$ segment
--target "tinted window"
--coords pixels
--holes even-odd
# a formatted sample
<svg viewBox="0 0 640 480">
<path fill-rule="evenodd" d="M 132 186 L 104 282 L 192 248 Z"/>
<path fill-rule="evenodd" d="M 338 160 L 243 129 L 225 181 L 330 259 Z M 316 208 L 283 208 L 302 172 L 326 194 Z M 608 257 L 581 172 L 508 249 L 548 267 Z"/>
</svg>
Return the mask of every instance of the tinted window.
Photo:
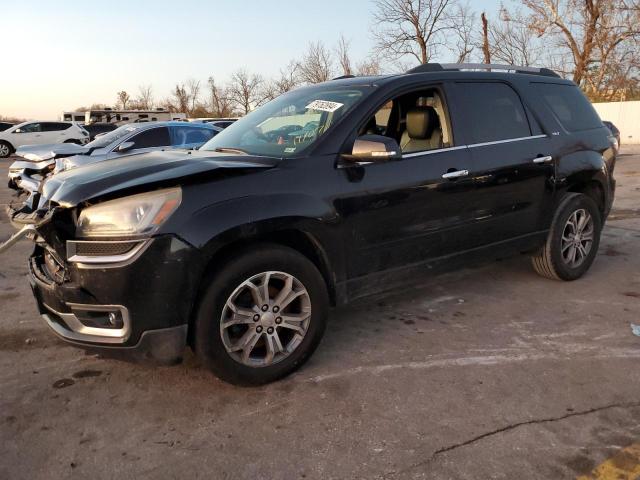
<svg viewBox="0 0 640 480">
<path fill-rule="evenodd" d="M 19 129 L 21 133 L 30 133 L 43 131 L 41 129 L 41 124 L 39 123 L 32 123 L 23 126 Z"/>
<path fill-rule="evenodd" d="M 42 123 L 42 131 L 46 132 L 59 131 L 65 130 L 71 126 L 71 125 L 67 123 L 53 122 L 44 122 L 46 123 Z"/>
<path fill-rule="evenodd" d="M 548 107 L 551 109 L 565 129 L 569 131 L 577 131 L 598 128 L 602 126 L 601 120 L 595 110 L 577 86 L 572 85 L 556 84 L 534 83 L 533 86 L 538 96 L 542 98 Z"/>
<path fill-rule="evenodd" d="M 530 136 L 531 132 L 523 106 L 516 92 L 506 84 L 496 83 L 458 83 L 459 89 L 464 110 L 464 115 L 467 119 L 470 139 L 469 143 L 479 143 L 518 138 Z"/>
<path fill-rule="evenodd" d="M 148 148 L 164 146 L 170 146 L 170 141 L 168 128 L 164 127 L 159 128 L 152 128 L 144 131 L 129 140 L 135 142 L 134 148 L 138 149 L 141 148 Z"/>
<path fill-rule="evenodd" d="M 177 127 L 172 127 L 172 145 L 175 146 L 199 144 L 204 143 L 213 137 L 218 132 L 212 129 L 198 128 L 186 126 L 179 126 Z"/>
</svg>

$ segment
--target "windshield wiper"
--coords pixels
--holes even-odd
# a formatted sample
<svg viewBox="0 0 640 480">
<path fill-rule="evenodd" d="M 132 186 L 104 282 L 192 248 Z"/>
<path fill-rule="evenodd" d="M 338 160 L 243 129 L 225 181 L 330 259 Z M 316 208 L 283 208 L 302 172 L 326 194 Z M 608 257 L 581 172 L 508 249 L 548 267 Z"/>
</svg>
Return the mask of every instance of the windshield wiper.
<svg viewBox="0 0 640 480">
<path fill-rule="evenodd" d="M 215 152 L 226 153 L 233 153 L 245 155 L 249 155 L 249 153 L 241 149 L 229 147 L 218 147 L 214 149 Z"/>
</svg>

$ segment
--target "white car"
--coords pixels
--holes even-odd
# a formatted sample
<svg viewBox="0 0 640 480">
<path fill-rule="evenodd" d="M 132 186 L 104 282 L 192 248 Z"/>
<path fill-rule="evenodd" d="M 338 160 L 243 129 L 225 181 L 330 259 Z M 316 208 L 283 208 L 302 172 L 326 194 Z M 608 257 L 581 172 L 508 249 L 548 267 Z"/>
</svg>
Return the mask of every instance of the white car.
<svg viewBox="0 0 640 480">
<path fill-rule="evenodd" d="M 88 143 L 90 135 L 87 131 L 75 122 L 27 121 L 0 132 L 0 158 L 8 157 L 12 153 L 19 147 L 27 145 L 51 144 L 60 143 L 74 143 L 82 145 Z"/>
</svg>

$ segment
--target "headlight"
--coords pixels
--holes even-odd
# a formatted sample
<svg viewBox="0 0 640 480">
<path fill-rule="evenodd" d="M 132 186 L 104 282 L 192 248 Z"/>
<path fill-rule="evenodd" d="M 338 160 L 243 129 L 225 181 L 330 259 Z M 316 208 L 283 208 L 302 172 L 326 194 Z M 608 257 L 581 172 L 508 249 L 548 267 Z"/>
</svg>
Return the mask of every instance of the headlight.
<svg viewBox="0 0 640 480">
<path fill-rule="evenodd" d="M 124 198 L 109 201 L 88 207 L 81 211 L 77 222 L 76 235 L 80 237 L 106 237 L 138 235 L 153 233 L 165 222 L 181 203 L 181 188 L 173 188 L 129 196 Z"/>
</svg>

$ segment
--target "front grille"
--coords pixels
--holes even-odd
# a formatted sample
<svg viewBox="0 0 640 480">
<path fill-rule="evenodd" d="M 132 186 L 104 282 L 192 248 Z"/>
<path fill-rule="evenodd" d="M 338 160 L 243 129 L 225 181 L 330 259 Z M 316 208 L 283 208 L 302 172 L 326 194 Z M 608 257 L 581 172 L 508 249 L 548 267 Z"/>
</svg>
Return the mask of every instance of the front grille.
<svg viewBox="0 0 640 480">
<path fill-rule="evenodd" d="M 75 254 L 82 256 L 105 256 L 122 255 L 130 251 L 140 243 L 140 241 L 105 242 L 105 241 L 89 241 L 85 242 L 67 242 L 75 244 Z"/>
</svg>

